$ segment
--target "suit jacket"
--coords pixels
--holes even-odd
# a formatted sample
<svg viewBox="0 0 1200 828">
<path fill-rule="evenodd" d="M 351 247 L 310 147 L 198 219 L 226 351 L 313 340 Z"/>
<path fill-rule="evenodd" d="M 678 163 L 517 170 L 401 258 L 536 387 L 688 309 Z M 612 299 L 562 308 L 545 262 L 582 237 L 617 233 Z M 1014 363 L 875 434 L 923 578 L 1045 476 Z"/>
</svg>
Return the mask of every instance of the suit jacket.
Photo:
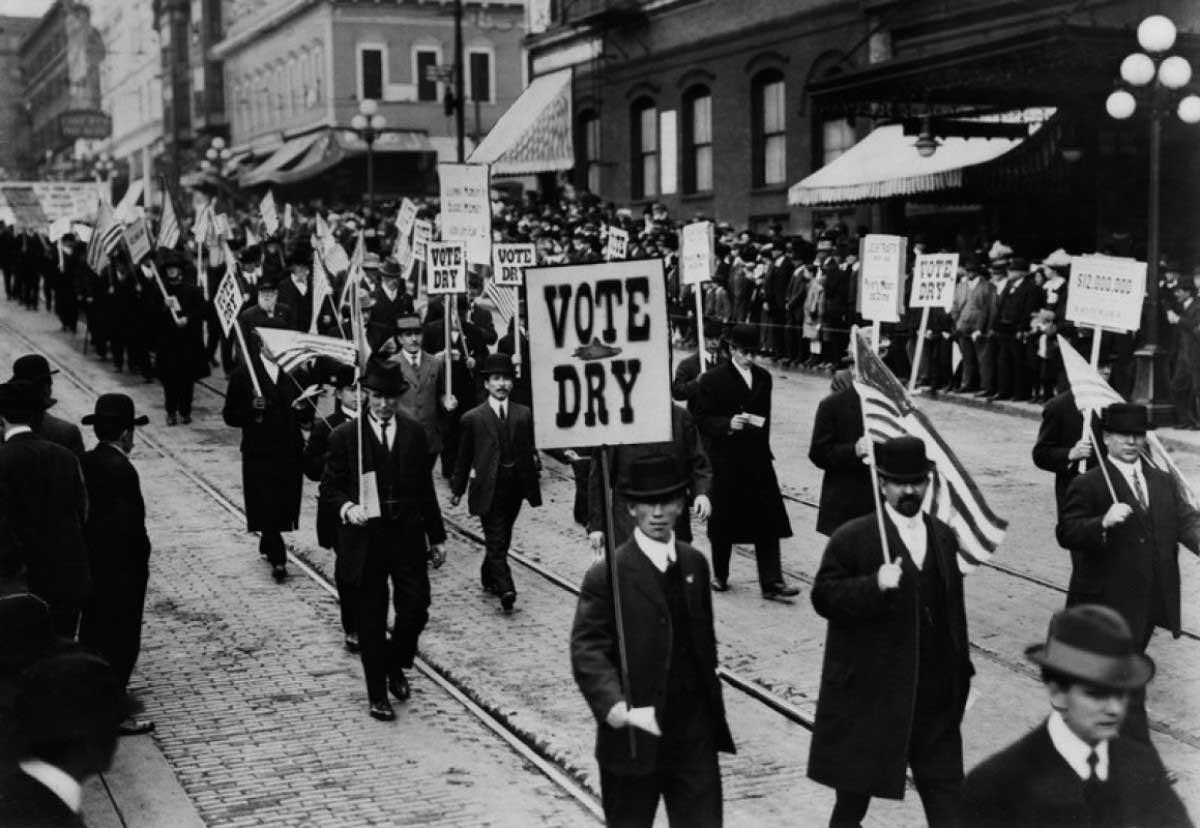
<svg viewBox="0 0 1200 828">
<path fill-rule="evenodd" d="M 0 445 L 0 574 L 25 571 L 29 589 L 52 605 L 59 602 L 78 607 L 91 591 L 91 578 L 83 532 L 87 514 L 87 494 L 78 458 L 68 450 L 28 432 L 13 436 Z"/>
<path fill-rule="evenodd" d="M 432 453 L 441 453 L 443 440 L 441 419 L 443 412 L 441 400 L 445 392 L 445 381 L 443 371 L 444 358 L 442 354 L 433 354 L 421 351 L 418 369 L 413 368 L 407 353 L 397 352 L 386 361 L 391 365 L 399 364 L 409 386 L 399 399 L 401 407 L 424 428 L 428 450 Z M 459 404 L 466 404 L 461 399 Z"/>
<path fill-rule="evenodd" d="M 423 554 L 426 550 L 425 544 L 442 544 L 446 535 L 428 461 L 429 449 L 419 423 L 403 412 L 395 414 L 396 431 L 389 458 L 392 463 L 393 491 L 402 505 L 405 546 L 396 550 L 397 554 Z M 340 518 L 344 505 L 359 503 L 358 418 L 339 425 L 330 435 L 328 453 L 320 488 L 320 499 Z M 352 584 L 360 583 L 370 534 L 379 524 L 376 518 L 362 528 L 343 523 L 339 525 L 337 571 L 339 577 Z M 372 429 L 363 423 L 363 471 L 376 471 L 369 443 L 377 440 Z"/>
<path fill-rule="evenodd" d="M 748 388 L 733 363 L 724 363 L 701 375 L 696 402 L 696 420 L 701 433 L 708 439 L 707 446 L 713 469 L 712 514 L 708 523 L 708 537 L 735 542 L 754 542 L 764 537 L 789 538 L 792 533 L 774 470 L 770 443 L 772 378 L 768 372 L 757 366 L 751 366 L 752 387 Z M 766 420 L 761 428 L 747 427 L 736 433 L 729 428 L 731 417 L 742 412 L 758 415 Z"/>
<path fill-rule="evenodd" d="M 829 536 L 846 521 L 874 511 L 874 496 L 869 468 L 855 452 L 855 443 L 864 435 L 861 402 L 856 391 L 851 387 L 833 393 L 821 400 L 816 411 L 808 458 L 824 472 L 821 489 L 816 529 L 819 533 Z"/>
<path fill-rule="evenodd" d="M 615 773 L 643 775 L 652 773 L 656 765 L 658 738 L 635 728 L 636 758 L 630 755 L 630 740 L 624 729 L 613 729 L 605 721 L 614 704 L 624 700 L 632 707 L 654 706 L 658 723 L 663 723 L 673 633 L 670 612 L 653 565 L 632 537 L 614 551 L 627 654 L 630 687 L 622 687 L 612 588 L 608 561 L 595 562 L 584 577 L 571 633 L 571 658 L 574 677 L 597 722 L 596 756 L 602 768 Z M 734 752 L 733 741 L 727 724 L 717 671 L 718 664 L 713 621 L 708 563 L 703 556 L 689 545 L 676 541 L 676 559 L 682 575 L 693 649 L 702 667 L 715 745 L 719 751 Z"/>
<path fill-rule="evenodd" d="M 1058 514 L 1060 518 L 1068 486 L 1080 473 L 1082 465 L 1088 469 L 1095 468 L 1098 462 L 1094 454 L 1083 463 L 1069 461 L 1068 456 L 1071 449 L 1083 435 L 1083 414 L 1078 410 L 1073 392 L 1069 390 L 1055 396 L 1043 407 L 1041 424 L 1032 453 L 1033 462 L 1037 467 L 1055 474 L 1055 491 Z M 1096 447 L 1103 453 L 1104 446 L 1097 420 L 1093 415 L 1092 424 Z"/>
<path fill-rule="evenodd" d="M 0 779 L 0 824 L 8 828 L 84 828 L 85 824 L 81 817 L 69 809 L 61 799 L 41 783 L 17 768 L 6 769 Z"/>
<path fill-rule="evenodd" d="M 460 496 L 468 490 L 468 508 L 472 515 L 484 515 L 492 509 L 499 470 L 501 428 L 507 429 L 515 467 L 515 483 L 520 489 L 522 497 L 533 506 L 541 506 L 540 482 L 540 461 L 534 441 L 532 412 L 528 407 L 509 401 L 506 422 L 502 424 L 488 401 L 473 408 L 462 416 L 460 442 L 451 487 L 453 494 Z"/>
<path fill-rule="evenodd" d="M 964 825 L 979 828 L 1072 828 L 1089 825 L 1088 811 L 1083 796 L 1083 782 L 1055 749 L 1044 723 L 1013 744 L 986 760 L 968 774 L 965 781 L 963 811 Z M 1180 828 L 1193 825 L 1169 781 L 1157 753 L 1151 748 L 1132 740 L 1119 738 L 1109 742 L 1109 774 L 1107 784 L 1114 787 L 1118 813 L 1114 815 L 1113 824 L 1143 828 Z"/>
<path fill-rule="evenodd" d="M 1104 532 L 1100 522 L 1113 501 L 1101 468 L 1092 469 L 1070 483 L 1056 529 L 1057 543 L 1070 551 L 1073 565 L 1066 604 L 1099 603 L 1120 611 L 1130 626 L 1136 643 L 1142 644 L 1156 625 L 1171 631 L 1176 638 L 1181 635 L 1178 548 L 1179 543 L 1200 554 L 1200 513 L 1184 500 L 1170 476 L 1139 460 L 1149 502 L 1149 511 L 1142 509 L 1122 474 L 1106 459 L 1105 466 L 1119 501 L 1134 506 L 1134 515 Z M 1163 614 L 1154 612 L 1160 606 Z"/>
<path fill-rule="evenodd" d="M 84 453 L 84 442 L 79 426 L 52 415 L 48 411 L 43 413 L 40 422 L 35 424 L 34 432 L 43 438 L 66 448 L 80 458 Z"/>
<path fill-rule="evenodd" d="M 145 508 L 138 472 L 127 456 L 116 446 L 101 443 L 83 456 L 81 466 L 88 494 L 89 510 L 84 532 L 90 557 L 92 574 L 99 592 L 108 584 L 122 584 L 131 579 L 145 578 L 151 547 L 145 524 Z"/>
<path fill-rule="evenodd" d="M 286 309 L 285 317 L 288 327 L 295 330 L 308 332 L 312 321 L 313 303 L 311 278 L 309 282 L 307 292 L 302 294 L 290 274 L 280 282 L 277 303 Z"/>
<path fill-rule="evenodd" d="M 401 287 L 394 299 L 390 299 L 380 285 L 371 294 L 373 303 L 367 313 L 367 335 L 368 343 L 374 352 L 388 339 L 395 335 L 395 322 L 398 317 L 414 313 L 413 298 Z"/>
<path fill-rule="evenodd" d="M 699 378 L 702 372 L 698 353 L 687 356 L 677 364 L 672 384 L 672 398 L 677 401 L 686 404 L 689 412 L 695 415 L 695 402 L 699 389 Z M 722 355 L 718 355 L 712 366 L 721 364 L 728 359 Z"/>
<path fill-rule="evenodd" d="M 304 448 L 303 457 L 304 474 L 310 480 L 319 483 L 322 478 L 328 454 L 329 440 L 332 430 L 352 418 L 339 407 L 325 419 L 318 419 L 314 424 Z M 316 524 L 317 539 L 320 546 L 327 549 L 334 547 L 339 523 L 339 516 L 330 509 L 329 505 L 318 497 Z"/>
<path fill-rule="evenodd" d="M 902 562 L 903 572 L 899 587 L 885 592 L 879 589 L 876 576 L 882 562 L 878 521 L 874 513 L 853 519 L 836 530 L 827 544 L 810 597 L 817 613 L 828 620 L 823 667 L 808 764 L 808 777 L 829 787 L 893 799 L 902 799 L 918 679 L 920 595 L 918 573 L 892 521 L 885 518 L 890 555 Z M 958 722 L 964 709 L 972 673 L 961 573 L 957 563 L 957 539 L 953 528 L 926 514 L 927 556 L 935 556 L 942 585 L 953 656 L 952 663 L 944 665 L 944 679 L 950 686 L 951 709 L 945 711 Z"/>
</svg>

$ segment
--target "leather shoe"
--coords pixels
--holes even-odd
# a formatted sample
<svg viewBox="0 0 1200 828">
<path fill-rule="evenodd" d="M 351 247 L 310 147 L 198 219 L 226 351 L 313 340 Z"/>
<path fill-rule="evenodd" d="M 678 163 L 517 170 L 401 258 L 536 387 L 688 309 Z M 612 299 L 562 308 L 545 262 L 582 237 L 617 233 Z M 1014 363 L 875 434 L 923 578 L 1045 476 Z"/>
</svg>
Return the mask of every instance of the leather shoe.
<svg viewBox="0 0 1200 828">
<path fill-rule="evenodd" d="M 729 586 L 726 580 L 715 577 L 711 578 L 711 587 L 714 592 L 725 592 L 729 590 Z"/>
<path fill-rule="evenodd" d="M 788 598 L 798 595 L 800 591 L 797 587 L 787 585 L 781 582 L 773 585 L 763 590 L 763 597 L 767 599 Z"/>
<path fill-rule="evenodd" d="M 402 671 L 396 675 L 390 677 L 388 683 L 388 689 L 395 698 L 400 701 L 405 701 L 411 697 L 411 689 L 408 680 Z"/>
<path fill-rule="evenodd" d="M 394 710 L 387 700 L 376 702 L 371 702 L 369 709 L 369 713 L 372 718 L 382 721 L 393 721 L 396 717 Z"/>
<path fill-rule="evenodd" d="M 186 425 L 192 423 L 192 417 L 188 414 L 184 414 L 186 415 L 181 415 L 180 420 L 181 423 Z"/>
<path fill-rule="evenodd" d="M 177 425 L 178 421 L 176 414 L 169 414 L 167 418 L 167 425 L 172 426 Z"/>
<path fill-rule="evenodd" d="M 287 577 L 287 570 L 285 565 L 281 564 L 272 565 L 272 577 L 278 582 L 284 581 Z"/>
<path fill-rule="evenodd" d="M 122 736 L 140 735 L 152 732 L 155 728 L 154 721 L 148 720 L 138 719 L 134 717 L 129 717 L 122 721 L 118 726 L 118 734 Z"/>
<path fill-rule="evenodd" d="M 351 653 L 358 653 L 360 650 L 360 643 L 358 633 L 347 633 L 344 638 L 345 649 Z"/>
<path fill-rule="evenodd" d="M 507 613 L 511 612 L 515 603 L 516 595 L 514 591 L 508 590 L 503 593 L 500 598 L 501 604 L 503 611 Z"/>
</svg>

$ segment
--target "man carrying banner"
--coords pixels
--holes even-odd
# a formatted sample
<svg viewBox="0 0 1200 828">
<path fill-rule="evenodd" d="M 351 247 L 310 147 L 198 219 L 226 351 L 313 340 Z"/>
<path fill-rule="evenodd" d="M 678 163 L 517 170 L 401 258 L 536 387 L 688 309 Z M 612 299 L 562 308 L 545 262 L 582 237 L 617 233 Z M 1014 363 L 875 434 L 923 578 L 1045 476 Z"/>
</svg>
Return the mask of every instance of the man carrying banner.
<svg viewBox="0 0 1200 828">
<path fill-rule="evenodd" d="M 808 765 L 808 777 L 838 791 L 830 827 L 858 826 L 866 813 L 872 796 L 903 799 L 906 767 L 910 765 L 930 828 L 957 825 L 963 769 L 960 727 L 972 673 L 961 575 L 956 557 L 958 542 L 952 527 L 920 510 L 934 469 L 921 438 L 903 436 L 874 445 L 874 456 L 884 503 L 880 512 L 855 518 L 832 533 L 812 588 L 812 606 L 828 623 L 823 669 Z"/>
<path fill-rule="evenodd" d="M 183 279 L 184 270 L 187 266 L 186 258 L 174 252 L 162 252 L 161 257 L 165 278 L 165 304 L 158 313 L 158 343 L 156 363 L 159 378 L 163 385 L 168 425 L 176 425 L 181 419 L 184 424 L 190 424 L 195 380 L 209 375 L 209 366 L 204 349 L 203 332 L 206 304 L 199 287 Z"/>
<path fill-rule="evenodd" d="M 615 563 L 596 562 L 584 577 L 571 634 L 571 660 L 575 679 L 597 722 L 596 756 L 599 761 L 602 799 L 607 826 L 650 828 L 661 796 L 672 828 L 715 828 L 722 824 L 721 780 L 717 752 L 735 752 L 720 689 L 707 561 L 698 551 L 675 538 L 672 527 L 683 508 L 688 481 L 673 459 L 662 455 L 643 458 L 634 463 L 621 493 L 637 526 L 632 537 L 613 552 Z M 616 610 L 619 606 L 625 630 L 638 633 L 626 636 L 628 684 L 622 682 Z"/>
<path fill-rule="evenodd" d="M 1100 422 L 1107 454 L 1106 461 L 1070 482 L 1056 530 L 1058 544 L 1071 551 L 1072 573 L 1068 588 L 1067 607 L 1087 602 L 1108 606 L 1120 612 L 1131 629 L 1137 652 L 1144 652 L 1157 626 L 1169 630 L 1177 639 L 1181 634 L 1178 544 L 1200 555 L 1200 513 L 1185 497 L 1169 474 L 1150 465 L 1141 458 L 1147 446 L 1147 431 L 1152 428 L 1146 406 L 1113 402 L 1104 411 Z M 1149 744 L 1149 728 L 1144 705 L 1144 690 L 1135 690 L 1123 734 Z"/>
</svg>

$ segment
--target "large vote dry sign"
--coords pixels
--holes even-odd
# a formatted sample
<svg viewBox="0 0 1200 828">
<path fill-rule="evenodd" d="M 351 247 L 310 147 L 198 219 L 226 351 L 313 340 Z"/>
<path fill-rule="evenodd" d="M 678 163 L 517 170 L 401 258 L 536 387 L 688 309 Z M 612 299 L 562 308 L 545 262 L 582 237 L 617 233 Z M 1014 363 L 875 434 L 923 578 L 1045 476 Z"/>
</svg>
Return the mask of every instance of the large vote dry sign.
<svg viewBox="0 0 1200 828">
<path fill-rule="evenodd" d="M 918 254 L 914 261 L 912 286 L 909 305 L 913 307 L 941 307 L 948 312 L 952 309 L 959 259 L 959 253 Z"/>
<path fill-rule="evenodd" d="M 1118 331 L 1134 331 L 1140 328 L 1142 307 L 1146 284 L 1147 264 L 1136 260 L 1102 256 L 1072 257 L 1067 299 L 1066 318 L 1077 325 L 1103 328 Z"/>
<path fill-rule="evenodd" d="M 525 273 L 528 302 L 528 320 L 535 433 L 538 446 L 543 449 L 669 441 L 671 437 L 670 336 L 666 283 L 660 258 L 589 265 L 528 268 Z"/>
</svg>

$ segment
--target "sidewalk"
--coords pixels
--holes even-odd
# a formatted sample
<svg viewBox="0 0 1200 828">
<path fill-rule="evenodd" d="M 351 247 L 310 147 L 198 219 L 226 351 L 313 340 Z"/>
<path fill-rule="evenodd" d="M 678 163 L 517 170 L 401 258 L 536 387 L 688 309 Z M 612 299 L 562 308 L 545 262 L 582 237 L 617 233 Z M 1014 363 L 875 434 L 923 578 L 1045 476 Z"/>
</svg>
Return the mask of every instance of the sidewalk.
<svg viewBox="0 0 1200 828">
<path fill-rule="evenodd" d="M 85 785 L 82 811 L 89 828 L 160 828 L 165 825 L 174 828 L 202 828 L 205 824 L 151 735 L 120 738 L 111 768 L 101 776 L 92 779 Z"/>
</svg>

